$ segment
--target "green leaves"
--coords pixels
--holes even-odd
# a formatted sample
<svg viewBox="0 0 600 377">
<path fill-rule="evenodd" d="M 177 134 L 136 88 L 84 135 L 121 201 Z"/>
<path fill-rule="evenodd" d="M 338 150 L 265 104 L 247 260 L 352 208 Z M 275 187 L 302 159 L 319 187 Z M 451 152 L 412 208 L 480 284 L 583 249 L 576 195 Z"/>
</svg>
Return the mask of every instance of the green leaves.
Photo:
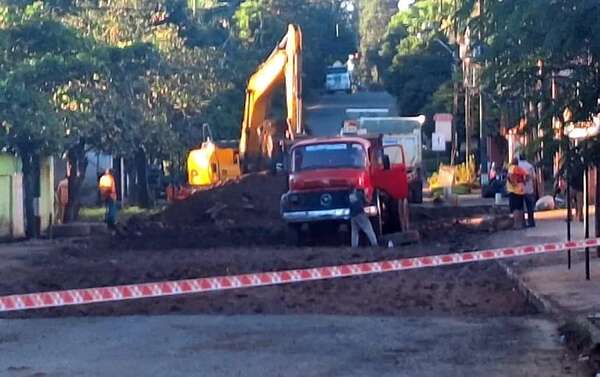
<svg viewBox="0 0 600 377">
<path fill-rule="evenodd" d="M 423 0 L 417 2 L 406 10 L 396 13 L 390 20 L 379 54 L 381 61 L 381 67 L 384 71 L 383 80 L 386 89 L 397 98 L 400 112 L 405 115 L 414 115 L 428 111 L 432 111 L 434 107 L 442 109 L 450 107 L 452 98 L 437 95 L 435 107 L 432 104 L 433 96 L 442 86 L 450 81 L 452 74 L 453 57 L 450 52 L 445 50 L 440 44 L 448 44 L 443 29 L 447 23 L 447 16 L 451 11 L 452 2 L 445 0 L 441 2 L 437 0 Z"/>
<path fill-rule="evenodd" d="M 304 85 L 313 88 L 322 87 L 325 76 L 325 70 L 327 66 L 333 64 L 336 60 L 345 61 L 350 53 L 354 53 L 356 49 L 355 35 L 348 22 L 345 18 L 345 12 L 340 7 L 341 1 L 279 0 L 247 0 L 241 4 L 233 19 L 233 34 L 243 48 L 250 50 L 241 54 L 249 55 L 252 62 L 259 63 L 265 59 L 286 32 L 288 24 L 292 23 L 301 25 L 303 36 L 303 69 L 305 78 Z M 249 73 L 256 68 L 256 64 L 246 65 L 243 69 Z"/>
<path fill-rule="evenodd" d="M 298 0 L 197 1 L 195 14 L 180 0 L 169 1 L 127 0 L 96 6 L 86 1 L 56 0 L 32 3 L 24 0 L 11 0 L 12 6 L 0 7 L 0 81 L 3 88 L 0 115 L 1 148 L 18 149 L 16 140 L 35 140 L 41 154 L 82 146 L 128 157 L 142 147 L 150 159 L 181 155 L 201 141 L 199 129 L 204 122 L 210 123 L 217 137 L 238 138 L 246 82 L 250 74 L 267 55 L 284 33 L 288 22 L 301 22 L 304 31 L 306 86 L 322 86 L 324 68 L 336 60 L 344 60 L 355 48 L 355 38 L 339 0 Z M 31 105 L 27 116 L 19 118 L 14 98 Z"/>
<path fill-rule="evenodd" d="M 61 143 L 61 136 L 58 119 L 53 111 L 51 102 L 47 96 L 37 91 L 28 89 L 21 85 L 8 85 L 4 81 L 0 86 L 0 116 L 2 120 L 2 129 L 0 133 L 0 146 L 16 153 L 22 153 L 26 151 L 30 153 L 49 154 L 59 152 Z"/>
</svg>

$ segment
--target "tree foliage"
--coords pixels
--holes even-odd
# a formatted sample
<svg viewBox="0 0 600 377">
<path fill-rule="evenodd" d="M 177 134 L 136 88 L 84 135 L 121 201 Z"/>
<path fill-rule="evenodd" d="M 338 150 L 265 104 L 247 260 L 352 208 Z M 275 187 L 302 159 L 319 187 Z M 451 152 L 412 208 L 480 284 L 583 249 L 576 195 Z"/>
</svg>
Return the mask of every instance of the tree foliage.
<svg viewBox="0 0 600 377">
<path fill-rule="evenodd" d="M 70 163 L 70 202 L 75 208 L 68 212 L 76 217 L 79 190 L 87 165 L 86 152 L 93 149 L 124 158 L 136 173 L 135 182 L 142 182 L 139 197 L 146 197 L 146 165 L 170 159 L 176 167 L 187 151 L 201 142 L 201 124 L 210 123 L 216 138 L 239 138 L 245 85 L 249 75 L 268 54 L 285 31 L 288 23 L 299 23 L 304 31 L 306 84 L 321 85 L 324 67 L 354 50 L 354 35 L 338 0 L 273 0 L 223 1 L 201 0 L 120 0 L 54 0 L 50 1 L 10 0 L 0 7 L 0 46 L 4 53 L 0 55 L 0 118 L 1 122 L 0 147 L 30 161 L 52 154 L 66 154 Z"/>
<path fill-rule="evenodd" d="M 378 52 L 383 72 L 383 82 L 387 90 L 397 98 L 400 112 L 406 115 L 414 115 L 429 110 L 435 110 L 431 102 L 434 94 L 445 84 L 451 81 L 453 60 L 451 53 L 443 48 L 440 43 L 444 44 L 448 43 L 444 30 L 446 23 L 446 16 L 451 9 L 452 1 L 423 0 L 416 3 L 406 10 L 400 11 L 393 16 L 390 21 Z M 448 103 L 439 103 L 439 107 L 448 108 Z M 444 98 L 438 96 L 437 100 Z"/>
<path fill-rule="evenodd" d="M 361 56 L 360 73 L 363 80 L 367 84 L 381 84 L 381 74 L 384 69 L 383 64 L 380 58 L 379 51 L 389 22 L 391 18 L 397 10 L 397 1 L 391 0 L 361 0 L 354 2 L 358 8 L 358 13 L 359 43 Z"/>
<path fill-rule="evenodd" d="M 355 52 L 355 34 L 347 20 L 342 5 L 343 1 L 335 0 L 331 1 L 319 0 L 247 0 L 241 4 L 234 17 L 234 33 L 244 46 L 256 52 L 255 59 L 264 59 L 284 34 L 288 23 L 298 24 L 302 27 L 304 50 L 304 66 L 305 84 L 311 87 L 320 87 L 324 79 L 326 66 L 332 64 L 335 60 L 345 61 L 349 53 Z"/>
</svg>

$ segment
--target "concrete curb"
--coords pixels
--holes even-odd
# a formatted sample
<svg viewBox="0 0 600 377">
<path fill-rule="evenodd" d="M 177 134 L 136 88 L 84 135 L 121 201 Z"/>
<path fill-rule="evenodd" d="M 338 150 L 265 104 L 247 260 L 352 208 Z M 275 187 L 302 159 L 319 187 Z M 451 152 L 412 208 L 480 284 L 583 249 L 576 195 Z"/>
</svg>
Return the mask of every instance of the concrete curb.
<svg viewBox="0 0 600 377">
<path fill-rule="evenodd" d="M 574 316 L 560 308 L 531 288 L 517 272 L 505 261 L 498 260 L 496 261 L 506 274 L 508 278 L 515 283 L 519 292 L 524 295 L 527 299 L 536 309 L 542 313 L 551 315 L 561 324 L 566 324 L 570 322 L 574 323 L 584 331 L 586 337 L 589 337 L 591 343 L 588 347 L 582 354 L 588 356 L 588 363 L 591 368 L 600 373 L 600 367 L 597 363 L 593 354 L 600 348 L 600 331 L 587 317 L 580 315 Z M 576 352 L 581 352 L 581 350 L 571 349 Z"/>
</svg>

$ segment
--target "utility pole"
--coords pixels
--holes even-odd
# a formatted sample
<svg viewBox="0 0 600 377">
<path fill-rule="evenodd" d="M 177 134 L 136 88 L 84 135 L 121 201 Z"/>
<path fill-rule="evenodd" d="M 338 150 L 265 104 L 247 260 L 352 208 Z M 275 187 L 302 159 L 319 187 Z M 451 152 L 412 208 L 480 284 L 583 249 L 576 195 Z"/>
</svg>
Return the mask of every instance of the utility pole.
<svg viewBox="0 0 600 377">
<path fill-rule="evenodd" d="M 479 109 L 480 141 L 479 151 L 480 157 L 481 171 L 480 173 L 482 186 L 488 184 L 487 150 L 487 141 L 485 125 L 485 121 L 483 83 L 482 79 L 485 62 L 481 60 L 479 70 Z M 483 48 L 484 34 L 484 0 L 479 0 L 479 15 L 480 19 L 479 42 L 481 49 Z"/>
<path fill-rule="evenodd" d="M 468 80 L 464 88 L 464 92 L 465 100 L 464 98 L 465 108 L 465 162 L 468 163 L 470 151 L 470 117 L 471 119 L 470 112 L 471 108 L 470 99 L 470 92 Z M 469 67 L 468 63 L 465 67 L 465 74 L 468 76 L 469 72 Z"/>
<path fill-rule="evenodd" d="M 459 86 L 457 74 L 458 74 L 458 63 L 456 58 L 453 64 L 454 69 L 452 73 L 453 77 L 453 100 L 452 113 L 453 117 L 452 121 L 451 160 L 450 162 L 452 166 L 455 164 L 455 160 L 457 153 L 457 148 L 458 140 L 457 129 L 456 124 L 458 119 L 459 93 Z M 457 9 L 457 0 L 454 0 L 453 7 L 453 24 L 454 42 L 458 47 L 458 24 L 456 15 Z"/>
</svg>

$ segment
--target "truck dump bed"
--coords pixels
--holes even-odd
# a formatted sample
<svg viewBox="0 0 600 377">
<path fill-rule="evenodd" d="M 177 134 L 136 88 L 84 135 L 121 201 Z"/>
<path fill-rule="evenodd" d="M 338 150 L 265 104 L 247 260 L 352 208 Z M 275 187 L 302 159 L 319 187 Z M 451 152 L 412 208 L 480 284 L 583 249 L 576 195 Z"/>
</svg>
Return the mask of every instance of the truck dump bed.
<svg viewBox="0 0 600 377">
<path fill-rule="evenodd" d="M 421 129 L 422 119 L 419 117 L 410 118 L 406 117 L 370 117 L 359 119 L 359 128 L 365 130 L 370 134 L 382 134 L 384 146 L 394 144 L 402 144 L 405 155 L 405 161 L 407 165 L 412 167 L 420 165 L 422 160 L 422 146 Z"/>
</svg>

